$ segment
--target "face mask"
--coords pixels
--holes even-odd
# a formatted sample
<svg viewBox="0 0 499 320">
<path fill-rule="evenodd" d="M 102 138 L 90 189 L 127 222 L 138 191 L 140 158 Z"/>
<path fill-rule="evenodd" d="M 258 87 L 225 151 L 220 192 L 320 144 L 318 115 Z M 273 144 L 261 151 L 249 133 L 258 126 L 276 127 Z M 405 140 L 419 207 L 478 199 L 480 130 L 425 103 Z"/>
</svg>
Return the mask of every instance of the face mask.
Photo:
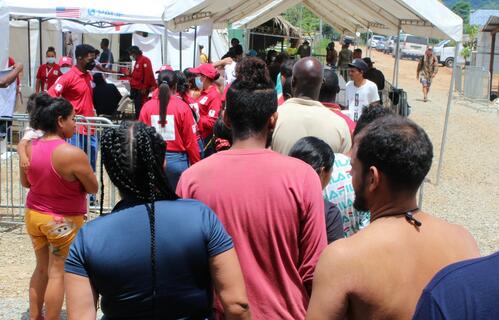
<svg viewBox="0 0 499 320">
<path fill-rule="evenodd" d="M 68 72 L 71 68 L 69 67 L 61 67 L 60 70 L 62 74 L 64 74 Z"/>
<path fill-rule="evenodd" d="M 133 61 L 135 61 L 135 57 L 134 56 L 130 56 L 130 59 Z"/>
<path fill-rule="evenodd" d="M 201 90 L 203 89 L 203 82 L 202 82 L 200 77 L 196 77 L 195 79 L 195 83 L 198 89 Z"/>
<path fill-rule="evenodd" d="M 96 65 L 94 60 L 93 60 L 89 62 L 85 65 L 85 69 L 89 71 L 95 68 L 95 64 Z"/>
<path fill-rule="evenodd" d="M 275 61 L 276 57 L 271 57 L 271 60 L 272 62 Z"/>
<path fill-rule="evenodd" d="M 306 45 L 304 45 L 304 49 L 307 49 L 309 47 Z"/>
<path fill-rule="evenodd" d="M 46 58 L 47 62 L 47 63 L 52 64 L 56 63 L 55 62 L 55 57 L 48 57 Z"/>
</svg>

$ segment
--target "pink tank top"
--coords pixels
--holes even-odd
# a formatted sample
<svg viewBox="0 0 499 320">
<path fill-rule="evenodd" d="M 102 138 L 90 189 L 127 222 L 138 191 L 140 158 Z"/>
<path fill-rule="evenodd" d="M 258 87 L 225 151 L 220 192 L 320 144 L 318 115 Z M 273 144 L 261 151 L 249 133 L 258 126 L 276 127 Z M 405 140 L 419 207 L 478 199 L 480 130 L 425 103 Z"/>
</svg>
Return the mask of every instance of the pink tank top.
<svg viewBox="0 0 499 320">
<path fill-rule="evenodd" d="M 65 180 L 57 173 L 52 164 L 52 155 L 54 150 L 60 145 L 66 143 L 63 139 L 47 140 L 38 139 L 32 140 L 31 157 L 30 166 L 27 173 L 27 177 L 31 186 L 27 196 L 26 207 L 30 209 L 49 214 L 66 215 L 82 215 L 87 212 L 86 199 L 86 193 L 82 184 L 78 181 L 69 182 Z"/>
</svg>

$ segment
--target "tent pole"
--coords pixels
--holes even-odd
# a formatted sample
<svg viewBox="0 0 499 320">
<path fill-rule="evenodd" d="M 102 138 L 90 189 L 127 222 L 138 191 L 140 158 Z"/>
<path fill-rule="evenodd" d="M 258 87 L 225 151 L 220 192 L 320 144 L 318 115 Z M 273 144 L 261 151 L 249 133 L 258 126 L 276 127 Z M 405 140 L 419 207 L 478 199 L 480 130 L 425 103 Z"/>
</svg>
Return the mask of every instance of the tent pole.
<svg viewBox="0 0 499 320">
<path fill-rule="evenodd" d="M 401 25 L 401 21 L 399 20 L 398 28 L 397 33 L 397 37 L 395 57 L 393 75 L 392 84 L 394 88 L 398 88 L 398 72 L 400 56 L 400 39 Z"/>
<path fill-rule="evenodd" d="M 436 185 L 438 185 L 440 181 L 442 167 L 446 141 L 450 111 L 453 99 L 453 95 L 456 72 L 458 66 L 457 61 L 459 50 L 460 42 L 457 42 L 455 47 L 454 56 L 454 61 L 451 79 L 448 97 L 446 112 L 441 144 L 440 151 L 438 166 L 437 170 Z"/>
<path fill-rule="evenodd" d="M 40 65 L 44 64 L 43 63 L 43 61 L 42 54 L 43 56 L 42 39 L 42 19 L 40 18 L 38 19 L 39 25 L 39 52 L 40 58 L 39 56 Z"/>
<path fill-rule="evenodd" d="M 211 34 L 208 38 L 208 61 L 211 62 L 211 58 L 212 44 L 212 36 Z"/>
<path fill-rule="evenodd" d="M 180 70 L 184 70 L 182 68 L 182 32 L 179 32 L 179 48 L 180 53 L 179 58 Z"/>
<path fill-rule="evenodd" d="M 370 35 L 369 24 L 369 22 L 367 26 L 366 39 L 366 46 L 367 46 L 369 39 Z M 371 46 L 368 46 L 367 51 L 367 57 L 371 58 Z"/>
<path fill-rule="evenodd" d="M 194 29 L 194 46 L 193 63 L 193 67 L 196 67 L 196 54 L 197 50 L 196 52 L 197 42 L 197 26 L 195 26 Z"/>
<path fill-rule="evenodd" d="M 168 42 L 167 38 L 168 34 L 167 23 L 165 20 L 164 24 L 164 28 L 163 43 L 163 64 L 167 64 L 167 54 Z"/>
<path fill-rule="evenodd" d="M 30 87 L 32 86 L 31 69 L 31 50 L 30 31 L 30 21 L 28 18 L 27 23 L 28 23 L 27 27 L 28 43 L 28 76 L 29 74 L 28 82 Z"/>
<path fill-rule="evenodd" d="M 496 35 L 498 33 L 494 32 L 491 32 L 491 49 L 489 67 L 490 78 L 489 91 L 489 95 L 492 91 L 492 87 L 494 75 L 494 57 L 495 53 Z M 457 61 L 456 59 L 453 61 Z"/>
</svg>

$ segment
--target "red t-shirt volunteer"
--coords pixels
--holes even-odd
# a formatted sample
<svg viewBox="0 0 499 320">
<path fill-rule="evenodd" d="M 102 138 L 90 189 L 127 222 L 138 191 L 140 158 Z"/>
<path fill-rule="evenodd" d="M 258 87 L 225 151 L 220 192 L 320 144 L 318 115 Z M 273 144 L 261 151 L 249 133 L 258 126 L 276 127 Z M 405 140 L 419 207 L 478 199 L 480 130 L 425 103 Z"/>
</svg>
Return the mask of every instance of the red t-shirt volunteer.
<svg viewBox="0 0 499 320">
<path fill-rule="evenodd" d="M 174 152 L 183 152 L 187 153 L 191 166 L 200 160 L 200 152 L 197 140 L 196 132 L 197 130 L 191 110 L 188 105 L 176 96 L 171 96 L 170 100 L 167 107 L 167 114 L 165 127 L 161 127 L 160 120 L 159 97 L 159 90 L 155 89 L 152 95 L 152 99 L 146 102 L 140 112 L 139 120 L 147 125 L 155 128 L 158 133 L 162 135 L 167 144 L 167 151 Z"/>
<path fill-rule="evenodd" d="M 199 112 L 200 118 L 198 124 L 200 132 L 201 137 L 204 139 L 212 135 L 215 123 L 218 118 L 221 108 L 222 104 L 220 95 L 215 85 L 211 85 L 207 90 L 203 90 L 200 96 L 194 105 L 199 108 Z"/>
<path fill-rule="evenodd" d="M 57 79 L 61 76 L 60 67 L 58 64 L 54 64 L 51 66 L 47 64 L 42 64 L 44 65 L 40 65 L 38 69 L 36 78 L 41 81 L 41 91 L 46 91 L 55 83 Z"/>
<path fill-rule="evenodd" d="M 212 84 L 206 90 L 202 90 L 200 95 L 196 102 L 191 105 L 200 116 L 198 123 L 200 134 L 203 139 L 210 137 L 213 133 L 213 128 L 221 110 L 222 104 L 221 97 L 216 85 Z M 196 68 L 192 68 L 189 70 L 191 73 L 203 75 L 213 80 L 217 79 L 219 75 L 217 70 L 211 64 L 205 63 L 207 64 L 202 64 Z"/>
<path fill-rule="evenodd" d="M 130 80 L 130 84 L 131 88 L 139 90 L 145 89 L 156 88 L 156 80 L 155 82 L 152 66 L 150 59 L 142 55 L 138 55 L 136 58 L 135 64 L 132 72 Z"/>
<path fill-rule="evenodd" d="M 53 86 L 48 89 L 48 94 L 53 97 L 62 97 L 69 101 L 73 106 L 75 110 L 75 114 L 87 117 L 95 117 L 95 112 L 93 104 L 93 86 L 92 77 L 89 72 L 82 72 L 74 65 L 68 72 L 57 79 Z M 86 134 L 87 130 L 86 126 L 80 126 L 78 130 L 80 134 Z"/>
</svg>

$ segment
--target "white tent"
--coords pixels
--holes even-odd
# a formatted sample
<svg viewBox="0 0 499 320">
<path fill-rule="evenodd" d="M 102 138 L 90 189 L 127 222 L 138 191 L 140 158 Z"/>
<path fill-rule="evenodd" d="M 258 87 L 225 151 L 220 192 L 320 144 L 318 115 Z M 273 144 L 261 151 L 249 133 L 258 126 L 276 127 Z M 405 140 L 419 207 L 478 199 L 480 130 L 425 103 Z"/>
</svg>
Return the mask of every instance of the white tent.
<svg viewBox="0 0 499 320">
<path fill-rule="evenodd" d="M 197 45 L 203 44 L 206 52 L 211 48 L 212 59 L 217 59 L 227 51 L 227 41 L 216 31 L 211 28 L 198 33 L 191 27 L 180 36 L 179 32 L 165 31 L 163 16 L 166 2 L 174 2 L 174 0 L 144 0 L 139 3 L 130 0 L 120 1 L 73 0 L 69 1 L 0 0 L 0 42 L 5 45 L 0 48 L 0 65 L 5 66 L 9 54 L 25 65 L 25 84 L 34 85 L 35 72 L 43 58 L 45 49 L 49 46 L 55 47 L 58 54 L 62 52 L 62 32 L 72 31 L 74 45 L 83 42 L 98 47 L 101 38 L 105 37 L 110 39 L 113 56 L 119 57 L 119 34 L 132 33 L 132 44 L 138 45 L 151 60 L 154 68 L 159 68 L 163 62 L 171 64 L 175 69 L 189 67 L 199 63 Z M 147 37 L 142 36 L 141 33 L 147 33 Z M 9 38 L 17 40 L 11 42 Z"/>
<path fill-rule="evenodd" d="M 139 2 L 132 0 L 109 1 L 95 0 L 52 0 L 48 1 L 30 0 L 2 0 L 2 6 L 7 8 L 8 12 L 13 16 L 18 16 L 48 18 L 70 18 L 83 21 L 92 22 L 121 22 L 134 23 L 163 24 L 162 17 L 165 5 L 167 1 L 157 0 L 143 0 Z"/>
<path fill-rule="evenodd" d="M 200 23 L 206 20 L 210 20 L 217 25 L 224 25 L 237 22 L 244 19 L 242 26 L 251 28 L 266 21 L 298 3 L 302 3 L 326 21 L 341 30 L 353 32 L 360 30 L 370 29 L 376 32 L 388 34 L 396 34 L 400 26 L 405 32 L 429 37 L 448 38 L 461 42 L 462 34 L 462 19 L 437 0 L 277 0 L 255 1 L 233 0 L 220 1 L 216 0 L 192 0 L 167 3 L 164 19 L 169 22 L 169 29 L 177 30 Z"/>
<path fill-rule="evenodd" d="M 462 42 L 463 20 L 437 0 L 262 0 L 256 1 L 234 0 L 188 0 L 169 3 L 165 12 L 164 18 L 168 23 L 169 29 L 176 30 L 209 21 L 215 25 L 226 25 L 231 22 L 235 27 L 250 28 L 258 25 L 281 13 L 287 9 L 297 4 L 302 3 L 327 22 L 343 32 L 355 33 L 362 30 L 372 30 L 378 33 L 397 35 L 402 31 L 420 36 L 452 39 L 458 42 Z M 437 174 L 437 184 L 439 182 L 446 139 L 450 110 L 452 103 L 454 80 L 453 75 L 450 86 Z M 397 43 L 393 81 L 393 85 L 397 87 L 398 79 L 399 43 Z M 457 53 L 457 44 L 454 58 L 456 62 Z M 456 63 L 453 68 L 458 68 Z"/>
</svg>

